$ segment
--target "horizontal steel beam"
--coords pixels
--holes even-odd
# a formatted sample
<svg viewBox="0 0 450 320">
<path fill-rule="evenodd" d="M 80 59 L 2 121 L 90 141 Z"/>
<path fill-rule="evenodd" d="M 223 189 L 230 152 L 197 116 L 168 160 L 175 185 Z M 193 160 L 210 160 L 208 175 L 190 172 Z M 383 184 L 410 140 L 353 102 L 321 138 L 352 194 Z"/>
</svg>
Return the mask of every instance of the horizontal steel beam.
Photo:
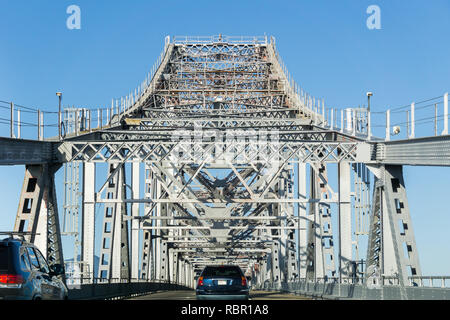
<svg viewBox="0 0 450 320">
<path fill-rule="evenodd" d="M 60 157 L 60 153 L 56 150 L 59 143 L 53 142 L 5 138 L 0 138 L 0 165 L 33 165 L 51 163 L 58 163 L 64 160 Z"/>
<path fill-rule="evenodd" d="M 438 136 L 434 137 L 420 138 L 382 143 L 378 143 L 375 148 L 375 161 L 380 164 L 385 165 L 400 165 L 423 166 L 450 166 L 450 135 L 443 136 Z"/>
<path fill-rule="evenodd" d="M 214 203 L 218 204 L 231 203 L 276 203 L 274 204 L 283 203 L 316 203 L 323 204 L 338 203 L 339 201 L 335 199 L 312 199 L 308 200 L 302 199 L 272 199 L 258 198 L 256 197 L 252 199 L 243 199 L 239 198 L 233 199 L 169 199 L 124 199 L 125 200 L 117 199 L 99 199 L 98 197 L 95 203 Z"/>
</svg>

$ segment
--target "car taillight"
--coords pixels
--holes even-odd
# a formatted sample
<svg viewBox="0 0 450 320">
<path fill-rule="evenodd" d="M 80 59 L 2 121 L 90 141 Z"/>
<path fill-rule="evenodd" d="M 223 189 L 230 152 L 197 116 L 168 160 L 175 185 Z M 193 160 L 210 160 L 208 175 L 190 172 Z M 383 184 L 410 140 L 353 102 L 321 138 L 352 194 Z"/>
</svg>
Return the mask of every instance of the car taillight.
<svg viewBox="0 0 450 320">
<path fill-rule="evenodd" d="M 242 281 L 241 284 L 242 286 L 246 286 L 247 285 L 247 281 L 245 277 L 243 276 L 241 277 Z"/>
<path fill-rule="evenodd" d="M 22 276 L 20 275 L 3 274 L 1 275 L 0 276 L 0 284 L 7 285 L 20 285 L 24 283 L 24 280 Z"/>
<path fill-rule="evenodd" d="M 199 277 L 198 282 L 198 286 L 203 286 L 203 277 Z"/>
</svg>

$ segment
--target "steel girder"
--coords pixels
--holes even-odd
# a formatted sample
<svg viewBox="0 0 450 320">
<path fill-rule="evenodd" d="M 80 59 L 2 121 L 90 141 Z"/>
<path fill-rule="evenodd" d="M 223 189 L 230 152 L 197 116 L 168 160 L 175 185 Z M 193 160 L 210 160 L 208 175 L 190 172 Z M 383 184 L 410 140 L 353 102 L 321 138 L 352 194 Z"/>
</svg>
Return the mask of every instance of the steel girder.
<svg viewBox="0 0 450 320">
<path fill-rule="evenodd" d="M 210 153 L 198 153 L 195 147 L 206 149 L 212 145 L 218 151 L 234 148 L 246 150 L 239 158 L 231 157 L 232 164 L 256 164 L 266 162 L 270 157 L 279 156 L 280 161 L 286 161 L 292 158 L 297 158 L 299 162 L 308 163 L 338 163 L 342 161 L 359 162 L 367 150 L 365 143 L 345 142 L 291 141 L 269 144 L 264 148 L 259 148 L 254 145 L 237 141 L 229 143 L 223 142 L 206 142 L 199 145 L 190 142 L 186 142 L 128 141 L 120 142 L 116 141 L 82 142 L 64 142 L 60 149 L 66 156 L 68 161 L 97 162 L 101 163 L 146 162 L 157 163 L 167 158 L 177 159 L 178 164 L 189 163 L 197 163 L 215 157 Z M 214 159 L 216 163 L 224 160 L 225 155 L 221 158 Z"/>
</svg>

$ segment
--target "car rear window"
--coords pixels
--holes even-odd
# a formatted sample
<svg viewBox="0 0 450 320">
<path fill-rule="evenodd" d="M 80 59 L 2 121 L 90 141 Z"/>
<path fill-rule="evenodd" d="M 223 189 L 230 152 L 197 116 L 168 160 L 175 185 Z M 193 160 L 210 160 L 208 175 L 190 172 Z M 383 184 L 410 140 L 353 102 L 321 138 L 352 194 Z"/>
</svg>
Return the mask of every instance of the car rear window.
<svg viewBox="0 0 450 320">
<path fill-rule="evenodd" d="M 0 270 L 5 271 L 7 271 L 9 268 L 9 247 L 3 246 L 0 245 Z"/>
<path fill-rule="evenodd" d="M 222 277 L 241 277 L 242 275 L 240 270 L 239 267 L 230 266 L 226 266 L 222 267 L 206 267 L 202 275 L 205 277 L 215 277 L 213 276 Z"/>
</svg>

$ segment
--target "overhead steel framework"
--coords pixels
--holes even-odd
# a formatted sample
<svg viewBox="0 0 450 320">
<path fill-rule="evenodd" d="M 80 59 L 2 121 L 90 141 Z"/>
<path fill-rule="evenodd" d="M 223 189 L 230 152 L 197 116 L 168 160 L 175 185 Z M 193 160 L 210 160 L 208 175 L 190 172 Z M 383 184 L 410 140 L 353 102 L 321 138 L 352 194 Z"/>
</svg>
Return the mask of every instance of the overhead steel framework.
<svg viewBox="0 0 450 320">
<path fill-rule="evenodd" d="M 107 125 L 100 121 L 98 128 L 92 129 L 90 112 L 72 110 L 75 123 L 62 139 L 39 143 L 38 148 L 46 151 L 40 156 L 33 157 L 27 168 L 15 229 L 40 234 L 29 239 L 45 247 L 49 258 L 59 262 L 62 258 L 54 184 L 54 173 L 62 163 L 74 163 L 82 169 L 81 189 L 81 262 L 89 276 L 82 281 L 91 282 L 94 278 L 163 280 L 194 286 L 194 275 L 208 264 L 236 263 L 252 276 L 253 284 L 284 283 L 302 280 L 318 283 L 335 278 L 340 284 L 362 282 L 367 286 L 385 285 L 384 279 L 395 278 L 402 288 L 410 285 L 410 278 L 420 276 L 421 272 L 409 210 L 402 170 L 402 164 L 422 165 L 428 159 L 395 152 L 410 142 L 373 142 L 365 109 L 347 120 L 347 128 L 334 129 L 337 113 L 326 118 L 324 101 L 311 97 L 293 81 L 276 50 L 274 37 L 166 37 L 164 51 L 153 70 L 135 92 L 124 98 L 114 100 L 106 115 Z M 23 156 L 0 155 L 1 164 L 27 163 Z M 441 157 L 434 162 L 442 166 L 449 158 Z M 368 258 L 361 263 L 361 251 L 366 249 Z M 96 222 L 99 215 L 102 219 L 99 234 Z M 95 254 L 100 253 L 99 265 L 95 267 Z M 402 290 L 402 297 L 408 297 L 408 290 Z"/>
</svg>

